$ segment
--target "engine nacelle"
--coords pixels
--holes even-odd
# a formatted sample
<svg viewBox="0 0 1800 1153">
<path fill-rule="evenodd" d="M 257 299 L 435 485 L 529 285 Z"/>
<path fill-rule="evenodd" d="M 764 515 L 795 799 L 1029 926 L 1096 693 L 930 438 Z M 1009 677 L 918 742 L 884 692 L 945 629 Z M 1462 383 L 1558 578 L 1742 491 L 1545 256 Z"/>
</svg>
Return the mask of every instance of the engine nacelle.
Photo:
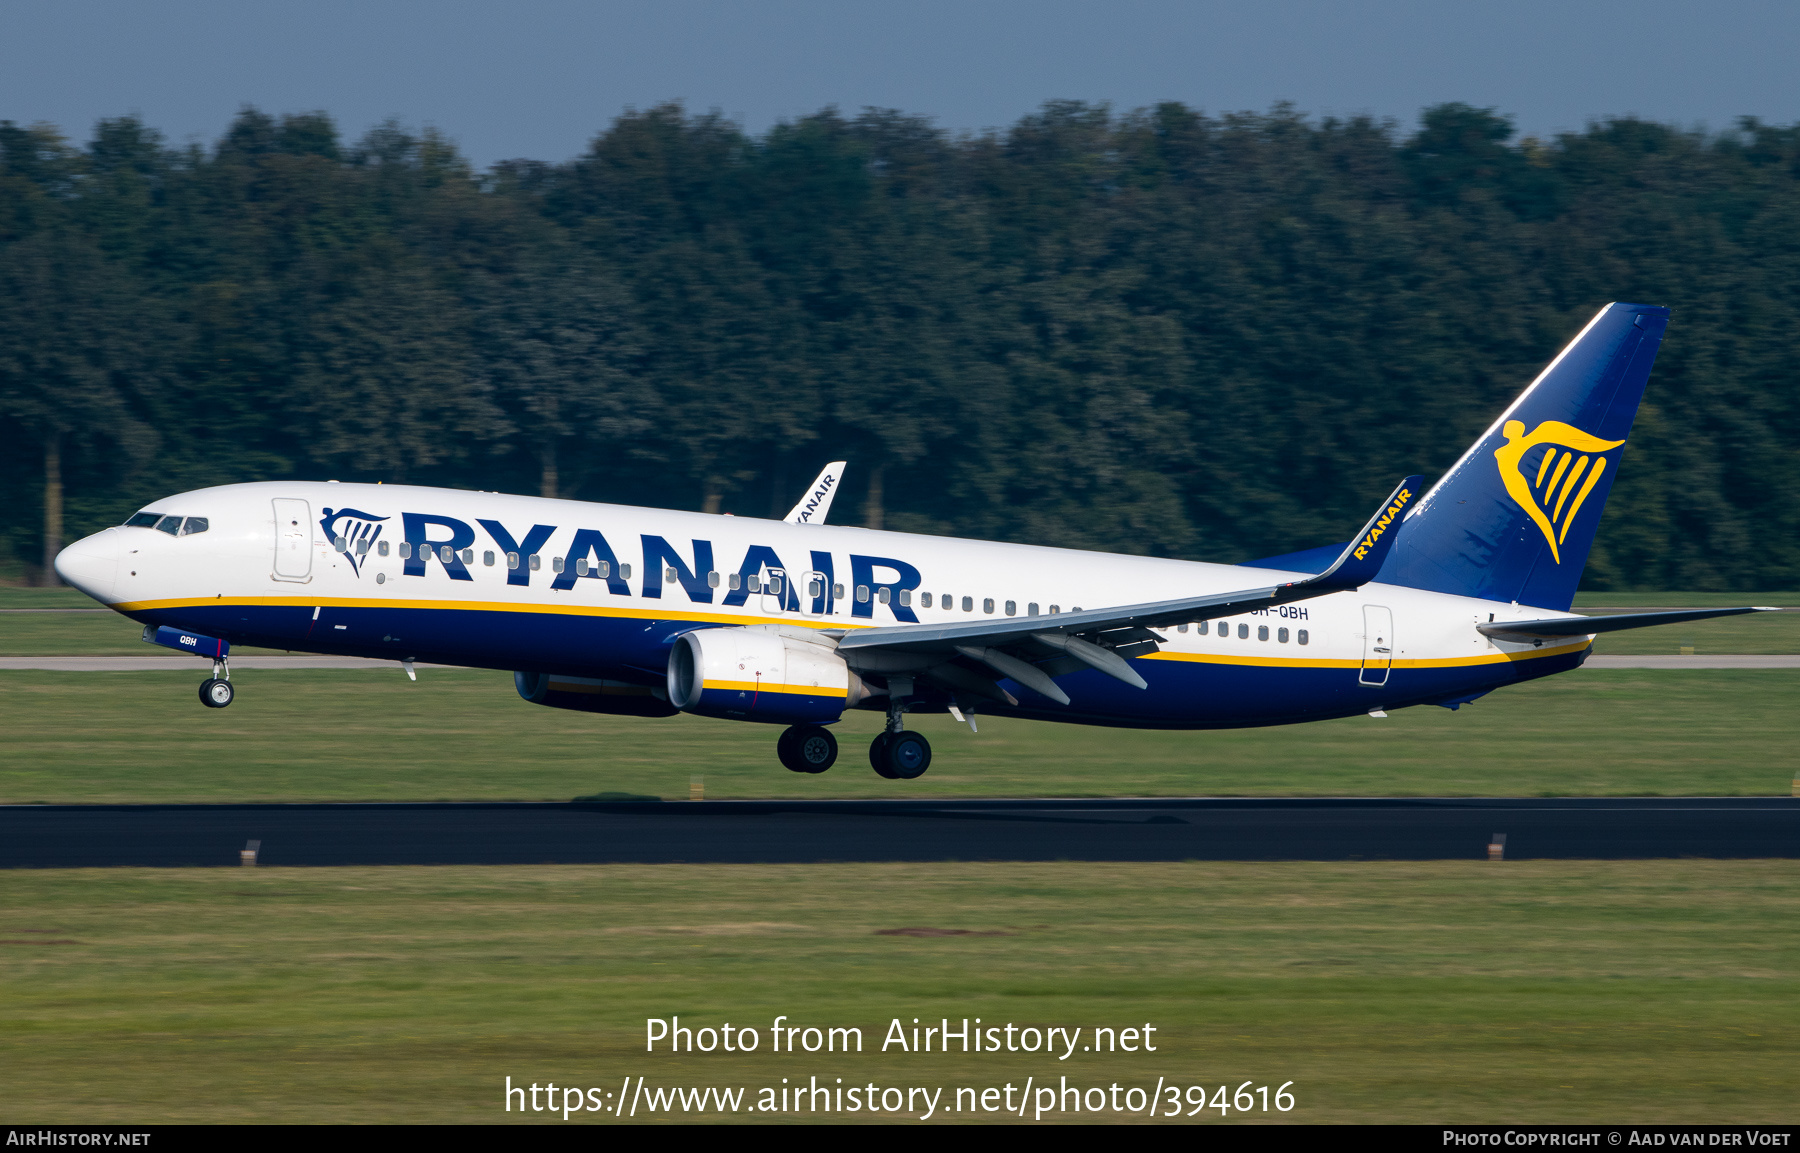
<svg viewBox="0 0 1800 1153">
<path fill-rule="evenodd" d="M 869 694 L 865 686 L 825 637 L 815 640 L 803 631 L 733 626 L 687 632 L 677 639 L 668 666 L 667 680 L 669 703 L 685 711 L 706 716 L 784 724 L 830 723 Z"/>
<path fill-rule="evenodd" d="M 564 676 L 559 674 L 515 672 L 515 687 L 523 700 L 549 707 L 590 712 L 652 717 L 673 716 L 678 711 L 652 687 L 611 680 Z"/>
</svg>

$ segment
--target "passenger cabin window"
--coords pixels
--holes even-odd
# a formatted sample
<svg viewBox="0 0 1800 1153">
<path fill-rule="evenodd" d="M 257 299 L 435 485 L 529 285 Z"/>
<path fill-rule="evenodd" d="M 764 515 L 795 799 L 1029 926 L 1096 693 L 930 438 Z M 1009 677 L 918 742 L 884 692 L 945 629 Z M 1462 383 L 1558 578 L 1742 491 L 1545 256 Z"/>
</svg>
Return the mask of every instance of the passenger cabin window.
<svg viewBox="0 0 1800 1153">
<path fill-rule="evenodd" d="M 162 518 L 162 514 L 150 512 L 140 512 L 129 518 L 125 523 L 125 527 L 154 527 Z"/>
<path fill-rule="evenodd" d="M 575 563 L 576 572 L 578 576 L 587 576 L 589 569 L 589 561 L 585 558 L 578 558 Z"/>
<path fill-rule="evenodd" d="M 1039 606 L 1037 602 L 1031 602 L 1028 606 L 1028 616 L 1034 616 L 1039 615 Z"/>
<path fill-rule="evenodd" d="M 541 568 L 541 554 L 531 554 L 529 557 L 529 571 L 539 571 Z"/>
<path fill-rule="evenodd" d="M 1249 631 L 1249 626 L 1246 624 L 1238 624 L 1237 629 L 1238 639 L 1248 639 Z"/>
<path fill-rule="evenodd" d="M 911 605 L 912 596 L 911 590 L 903 589 L 898 592 L 898 598 L 899 602 L 903 607 Z"/>
<path fill-rule="evenodd" d="M 1309 642 L 1309 631 L 1305 629 L 1297 630 L 1296 638 L 1298 645 L 1307 645 Z"/>
<path fill-rule="evenodd" d="M 832 597 L 835 599 L 842 599 L 845 594 L 845 586 L 839 582 L 832 585 Z"/>
<path fill-rule="evenodd" d="M 962 599 L 962 610 L 965 612 L 972 612 L 974 607 L 973 597 L 965 596 Z"/>
<path fill-rule="evenodd" d="M 716 589 L 720 587 L 721 581 L 721 574 L 715 570 L 707 572 L 707 581 L 708 587 Z"/>
<path fill-rule="evenodd" d="M 179 535 L 182 518 L 177 516 L 165 516 L 154 526 L 158 530 L 173 536 Z"/>
<path fill-rule="evenodd" d="M 1011 616 L 1016 615 L 1016 602 L 1012 600 L 1005 601 L 1004 607 L 1006 615 Z"/>
<path fill-rule="evenodd" d="M 1059 614 L 1061 610 L 1059 605 L 1054 604 L 1050 604 L 1048 608 L 1048 613 L 1052 615 Z"/>
<path fill-rule="evenodd" d="M 729 574 L 727 585 L 730 590 L 735 591 L 741 588 L 743 584 L 743 578 L 741 574 L 737 573 Z"/>
<path fill-rule="evenodd" d="M 882 604 L 887 604 L 891 603 L 892 595 L 890 588 L 884 586 L 879 588 L 877 596 L 877 600 Z"/>
<path fill-rule="evenodd" d="M 928 608 L 932 607 L 933 603 L 933 594 L 927 592 L 921 593 L 921 607 Z"/>
<path fill-rule="evenodd" d="M 390 553 L 390 546 L 388 541 L 378 541 L 377 548 L 378 554 L 382 557 L 387 557 Z"/>
<path fill-rule="evenodd" d="M 870 591 L 868 586 L 858 585 L 855 590 L 855 598 L 858 603 L 867 603 L 870 599 Z"/>
<path fill-rule="evenodd" d="M 193 535 L 208 531 L 209 525 L 209 518 L 199 517 L 188 517 L 184 521 L 180 536 Z"/>
<path fill-rule="evenodd" d="M 757 593 L 761 591 L 761 579 L 759 575 L 748 575 L 745 579 L 745 586 L 750 593 Z M 866 595 L 859 598 L 866 600 Z"/>
<path fill-rule="evenodd" d="M 1288 643 L 1290 636 L 1290 632 L 1288 628 L 1282 627 L 1277 631 L 1277 639 L 1279 643 Z"/>
<path fill-rule="evenodd" d="M 410 559 L 412 556 L 412 546 L 410 542 L 401 541 L 397 547 L 399 559 Z"/>
<path fill-rule="evenodd" d="M 815 599 L 822 598 L 824 591 L 824 585 L 823 581 L 817 579 L 813 579 L 809 582 L 807 595 L 811 598 Z"/>
<path fill-rule="evenodd" d="M 349 542 L 344 536 L 340 535 L 333 538 L 332 544 L 335 551 L 341 553 L 345 553 L 349 547 Z"/>
<path fill-rule="evenodd" d="M 439 558 L 441 562 L 446 564 L 450 563 L 454 560 L 456 555 L 453 549 L 448 545 L 443 545 L 439 547 Z"/>
<path fill-rule="evenodd" d="M 603 560 L 594 563 L 592 567 L 593 571 L 601 578 L 610 577 L 611 562 Z M 623 575 L 629 576 L 629 572 L 625 571 Z"/>
<path fill-rule="evenodd" d="M 1268 626 L 1264 625 L 1258 625 L 1257 634 L 1259 641 L 1268 641 L 1270 636 L 1270 630 Z"/>
<path fill-rule="evenodd" d="M 507 554 L 507 565 L 510 570 L 516 570 L 520 567 L 521 559 L 520 554 L 515 551 L 509 551 Z"/>
<path fill-rule="evenodd" d="M 554 572 L 559 573 L 564 572 L 565 562 L 565 558 L 559 556 L 552 558 L 552 568 Z"/>
<path fill-rule="evenodd" d="M 993 598 L 984 598 L 983 603 L 983 614 L 993 614 L 995 610 L 995 602 Z"/>
<path fill-rule="evenodd" d="M 461 555 L 461 559 L 465 565 L 473 563 L 475 558 L 474 550 L 470 549 L 464 549 Z"/>
<path fill-rule="evenodd" d="M 1184 623 L 1176 625 L 1178 633 L 1184 633 L 1188 632 L 1189 624 Z"/>
<path fill-rule="evenodd" d="M 356 543 L 355 548 L 356 553 L 359 557 L 366 556 L 370 548 L 370 541 L 366 538 L 359 538 Z"/>
<path fill-rule="evenodd" d="M 664 581 L 668 584 L 673 584 L 679 581 L 679 575 L 676 569 L 669 567 L 665 571 Z"/>
<path fill-rule="evenodd" d="M 492 551 L 484 551 L 483 556 L 483 564 L 487 567 L 491 567 L 495 565 L 496 561 L 496 554 Z"/>
<path fill-rule="evenodd" d="M 1201 621 L 1196 625 L 1196 630 L 1199 635 L 1207 635 L 1209 631 L 1210 622 L 1206 621 Z"/>
</svg>

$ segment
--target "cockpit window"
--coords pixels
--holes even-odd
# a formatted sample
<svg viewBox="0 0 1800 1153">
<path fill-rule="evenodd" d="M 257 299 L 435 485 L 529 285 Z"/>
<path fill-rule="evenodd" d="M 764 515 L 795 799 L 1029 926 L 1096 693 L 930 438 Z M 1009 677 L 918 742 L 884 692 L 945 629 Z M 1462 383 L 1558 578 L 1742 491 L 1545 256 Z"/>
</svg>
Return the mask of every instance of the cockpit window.
<svg viewBox="0 0 1800 1153">
<path fill-rule="evenodd" d="M 209 519 L 204 517 L 186 517 L 180 535 L 185 536 L 206 532 L 209 527 Z"/>
<path fill-rule="evenodd" d="M 129 518 L 124 525 L 128 527 L 154 527 L 163 515 L 151 512 L 140 512 Z"/>
<path fill-rule="evenodd" d="M 179 535 L 182 522 L 182 518 L 177 516 L 164 516 L 155 526 L 157 530 L 173 535 Z"/>
</svg>

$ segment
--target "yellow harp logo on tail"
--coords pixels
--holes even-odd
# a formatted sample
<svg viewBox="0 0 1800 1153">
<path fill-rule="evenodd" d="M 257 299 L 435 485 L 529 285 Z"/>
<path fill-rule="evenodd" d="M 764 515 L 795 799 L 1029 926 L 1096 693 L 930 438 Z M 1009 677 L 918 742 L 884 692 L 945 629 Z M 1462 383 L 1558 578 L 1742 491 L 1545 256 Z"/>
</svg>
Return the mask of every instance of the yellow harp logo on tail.
<svg viewBox="0 0 1800 1153">
<path fill-rule="evenodd" d="M 1581 507 L 1609 465 L 1606 457 L 1597 455 L 1620 446 L 1624 441 L 1604 441 L 1561 421 L 1543 421 L 1527 436 L 1522 421 L 1508 420 L 1501 431 L 1509 443 L 1494 452 L 1500 475 L 1509 495 L 1529 515 L 1542 532 L 1557 563 L 1561 564 L 1560 548 Z M 1522 461 L 1532 449 L 1546 445 L 1550 447 L 1528 476 Z"/>
</svg>

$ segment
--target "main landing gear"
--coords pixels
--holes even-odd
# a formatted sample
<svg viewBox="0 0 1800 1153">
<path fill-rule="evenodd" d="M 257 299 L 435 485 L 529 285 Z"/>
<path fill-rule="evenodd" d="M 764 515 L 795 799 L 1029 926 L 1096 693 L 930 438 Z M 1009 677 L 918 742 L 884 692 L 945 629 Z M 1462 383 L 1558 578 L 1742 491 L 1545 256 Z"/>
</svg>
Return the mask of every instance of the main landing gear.
<svg viewBox="0 0 1800 1153">
<path fill-rule="evenodd" d="M 777 752 L 782 764 L 791 771 L 812 774 L 825 772 L 834 764 L 838 754 L 838 745 L 835 736 L 826 728 L 816 725 L 795 725 L 785 730 L 778 741 Z"/>
<path fill-rule="evenodd" d="M 913 779 L 922 775 L 930 765 L 931 749 L 923 735 L 912 731 L 888 731 L 878 735 L 870 747 L 870 762 L 876 773 L 886 779 Z"/>
<path fill-rule="evenodd" d="M 234 698 L 234 691 L 229 679 L 228 667 L 225 661 L 214 661 L 213 676 L 203 681 L 199 687 L 199 697 L 202 704 L 210 708 L 224 708 L 230 705 Z"/>
<path fill-rule="evenodd" d="M 903 701 L 890 696 L 886 730 L 877 736 L 869 749 L 870 764 L 878 775 L 886 779 L 914 779 L 926 772 L 931 760 L 931 749 L 923 734 L 903 730 Z"/>
<path fill-rule="evenodd" d="M 931 761 L 931 749 L 924 735 L 902 729 L 903 709 L 899 703 L 889 704 L 888 728 L 876 737 L 869 749 L 870 763 L 876 773 L 885 779 L 902 780 L 915 779 L 926 771 Z M 777 743 L 777 753 L 782 764 L 791 771 L 812 774 L 825 772 L 835 763 L 838 753 L 838 743 L 832 731 L 819 725 L 804 724 L 790 727 L 783 732 Z"/>
</svg>

